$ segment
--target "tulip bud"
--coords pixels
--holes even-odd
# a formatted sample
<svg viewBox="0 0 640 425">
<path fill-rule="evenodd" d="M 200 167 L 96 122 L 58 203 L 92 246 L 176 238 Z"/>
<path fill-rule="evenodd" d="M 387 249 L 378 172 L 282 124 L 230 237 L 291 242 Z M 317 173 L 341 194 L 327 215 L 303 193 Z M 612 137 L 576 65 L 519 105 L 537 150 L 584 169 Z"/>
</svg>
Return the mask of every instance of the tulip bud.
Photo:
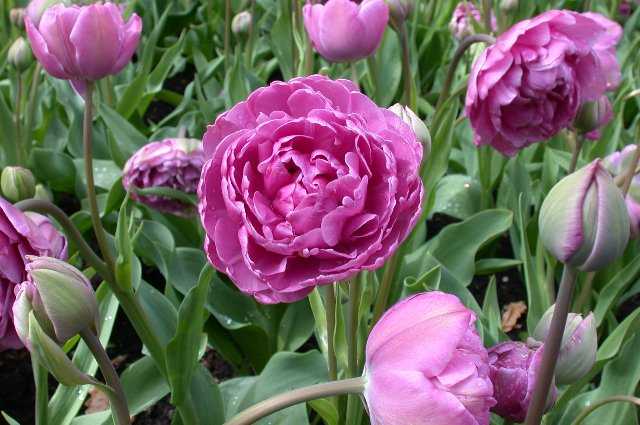
<svg viewBox="0 0 640 425">
<path fill-rule="evenodd" d="M 586 137 L 593 140 L 597 140 L 600 136 L 600 129 L 606 125 L 613 117 L 613 113 L 610 101 L 609 100 L 606 95 L 602 95 L 600 98 L 594 101 L 588 101 L 582 104 L 573 123 L 574 128 L 579 132 L 585 134 Z"/>
<path fill-rule="evenodd" d="M 573 313 L 569 313 L 563 337 L 555 375 L 557 384 L 570 384 L 576 382 L 587 374 L 595 364 L 597 349 L 597 333 L 594 316 L 591 312 L 585 319 L 579 314 Z M 548 334 L 555 306 L 551 306 L 543 316 L 533 332 L 533 339 L 544 342 Z"/>
<path fill-rule="evenodd" d="M 543 356 L 543 346 L 532 348 L 521 342 L 508 341 L 498 344 L 488 350 L 490 370 L 489 374 L 494 388 L 494 397 L 498 403 L 492 408 L 493 412 L 508 420 L 516 422 L 523 422 L 527 412 Z M 545 411 L 551 409 L 557 397 L 557 387 L 553 384 L 545 406 Z"/>
<path fill-rule="evenodd" d="M 40 328 L 50 338 L 58 344 L 62 344 L 83 330 L 87 330 L 96 333 L 98 328 L 99 315 L 97 301 L 90 283 L 84 275 L 78 270 L 64 261 L 49 257 L 42 257 L 26 256 L 31 262 L 26 265 L 27 280 L 16 287 L 16 301 L 14 305 L 14 321 L 17 333 L 24 345 L 31 349 L 34 342 L 30 340 L 31 324 L 27 321 L 30 311 L 36 319 Z"/>
<path fill-rule="evenodd" d="M 30 46 L 23 37 L 18 37 L 11 46 L 8 51 L 8 63 L 14 67 L 17 71 L 21 72 L 25 70 L 30 66 L 33 61 L 33 57 Z"/>
<path fill-rule="evenodd" d="M 412 13 L 415 6 L 415 0 L 386 0 L 391 18 L 395 24 L 400 24 L 404 22 L 408 17 Z"/>
<path fill-rule="evenodd" d="M 624 251 L 629 238 L 630 226 L 627 210 L 622 194 L 609 173 L 603 168 L 601 160 L 597 159 L 589 165 L 565 177 L 553 187 L 543 202 L 539 217 L 539 230 L 542 241 L 547 250 L 560 261 L 583 271 L 593 271 L 601 269 L 619 257 Z"/>
<path fill-rule="evenodd" d="M 24 29 L 24 17 L 26 16 L 26 12 L 24 8 L 14 8 L 10 10 L 10 15 L 9 13 L 11 23 L 16 27 L 20 29 Z"/>
<path fill-rule="evenodd" d="M 409 107 L 397 103 L 388 109 L 399 116 L 404 122 L 410 126 L 424 147 L 424 157 L 427 157 L 431 149 L 431 139 L 429 131 L 425 124 Z"/>
<path fill-rule="evenodd" d="M 244 11 L 235 15 L 233 19 L 231 24 L 232 32 L 236 35 L 245 35 L 249 33 L 253 24 L 252 20 L 253 20 L 252 14 L 248 11 Z"/>
<path fill-rule="evenodd" d="M 503 0 L 500 4 L 500 9 L 504 12 L 510 12 L 515 10 L 518 8 L 519 4 L 518 0 Z"/>
<path fill-rule="evenodd" d="M 37 184 L 35 188 L 35 193 L 33 197 L 33 198 L 41 200 L 49 201 L 49 202 L 53 201 L 53 197 L 50 191 L 42 184 Z"/>
<path fill-rule="evenodd" d="M 35 193 L 35 179 L 31 171 L 25 168 L 17 166 L 9 166 L 4 168 L 0 176 L 0 187 L 5 198 L 13 202 L 17 202 L 34 197 Z"/>
</svg>

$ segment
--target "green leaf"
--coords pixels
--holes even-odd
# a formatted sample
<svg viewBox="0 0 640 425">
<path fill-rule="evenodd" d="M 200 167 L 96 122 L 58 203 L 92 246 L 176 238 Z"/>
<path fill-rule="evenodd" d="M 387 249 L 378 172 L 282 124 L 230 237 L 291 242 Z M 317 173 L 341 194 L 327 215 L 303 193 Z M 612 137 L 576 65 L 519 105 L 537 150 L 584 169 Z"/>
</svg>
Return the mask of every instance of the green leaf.
<svg viewBox="0 0 640 425">
<path fill-rule="evenodd" d="M 510 269 L 522 265 L 522 261 L 513 259 L 505 258 L 487 258 L 478 260 L 475 264 L 475 275 L 490 275 Z"/>
<path fill-rule="evenodd" d="M 600 326 L 608 313 L 612 310 L 617 301 L 628 287 L 636 281 L 640 272 L 640 256 L 637 256 L 621 270 L 606 284 L 597 297 L 597 302 L 594 311 L 597 326 Z"/>
<path fill-rule="evenodd" d="M 1 413 L 3 418 L 7 421 L 8 425 L 20 425 L 20 423 L 11 417 L 6 413 L 3 410 Z"/>
<path fill-rule="evenodd" d="M 477 181 L 465 175 L 447 175 L 441 179 L 438 183 L 435 194 L 435 203 L 432 209 L 432 213 L 442 213 L 458 219 L 465 220 L 480 210 L 480 186 Z"/>
<path fill-rule="evenodd" d="M 197 206 L 197 198 L 195 195 L 189 194 L 179 190 L 168 187 L 147 187 L 149 188 L 135 189 L 136 193 L 143 196 L 159 196 L 180 201 L 188 205 Z"/>
<path fill-rule="evenodd" d="M 291 79 L 294 71 L 293 60 L 293 41 L 291 19 L 291 15 L 287 4 L 278 9 L 278 15 L 276 20 L 270 29 L 270 38 L 272 50 L 278 61 L 279 66 L 285 81 Z"/>
<path fill-rule="evenodd" d="M 76 169 L 73 161 L 69 155 L 48 149 L 40 148 L 34 148 L 31 153 L 31 162 L 33 166 L 32 170 L 39 181 L 47 182 L 52 189 L 69 193 L 73 193 L 75 188 L 76 174 Z"/>
<path fill-rule="evenodd" d="M 152 327 L 157 331 L 157 334 L 162 344 L 165 345 L 172 339 L 175 334 L 177 326 L 177 312 L 173 304 L 160 292 L 146 282 L 142 281 L 135 295 L 149 319 Z"/>
<path fill-rule="evenodd" d="M 486 290 L 482 308 L 483 314 L 481 319 L 483 323 L 483 337 L 485 345 L 489 347 L 495 345 L 500 342 L 509 339 L 502 330 L 501 321 L 501 313 L 498 301 L 496 280 L 493 276 L 488 285 Z"/>
<path fill-rule="evenodd" d="M 168 375 L 172 390 L 172 402 L 178 406 L 182 403 L 187 392 L 198 357 L 199 342 L 201 338 L 205 311 L 205 303 L 210 283 L 215 272 L 208 264 L 201 272 L 197 285 L 190 290 L 180 306 L 178 313 L 178 319 L 176 333 L 167 346 L 166 358 Z"/>
<path fill-rule="evenodd" d="M 278 333 L 278 351 L 295 351 L 299 348 L 310 338 L 313 333 L 314 327 L 314 321 L 309 304 L 306 300 L 302 300 L 288 305 L 285 313 L 280 323 Z"/>
<path fill-rule="evenodd" d="M 99 113 L 113 137 L 113 139 L 118 149 L 117 153 L 120 158 L 114 157 L 114 161 L 120 165 L 136 152 L 141 147 L 147 143 L 147 138 L 141 133 L 120 114 L 103 103 L 99 103 L 97 108 Z"/>
<path fill-rule="evenodd" d="M 103 217 L 119 209 L 125 199 L 126 193 L 122 184 L 122 179 L 120 176 L 113 184 L 108 193 L 103 213 Z"/>
<path fill-rule="evenodd" d="M 160 223 L 154 221 L 144 220 L 139 234 L 135 242 L 135 251 L 139 257 L 155 265 L 165 277 L 168 276 L 168 268 L 167 264 L 175 248 L 175 242 L 173 236 L 167 227 Z"/>
<path fill-rule="evenodd" d="M 171 68 L 176 62 L 176 60 L 182 51 L 183 50 L 186 38 L 186 32 L 183 32 L 177 42 L 167 49 L 163 54 L 158 63 L 149 76 L 146 94 L 154 94 L 159 92 L 162 88 L 165 79 L 166 79 Z"/>
<path fill-rule="evenodd" d="M 132 265 L 134 255 L 130 236 L 129 215 L 129 203 L 127 197 L 122 204 L 118 213 L 118 218 L 116 230 L 116 255 L 115 274 L 116 282 L 120 288 L 126 292 L 131 293 L 135 287 L 133 272 L 134 270 Z"/>
<path fill-rule="evenodd" d="M 94 180 L 96 187 L 107 190 L 110 190 L 115 183 L 122 177 L 122 170 L 118 167 L 114 161 L 93 159 L 92 163 L 93 165 Z M 76 167 L 78 176 L 79 176 L 85 186 L 86 184 L 86 179 L 84 171 L 84 159 L 75 159 L 74 163 Z"/>
</svg>

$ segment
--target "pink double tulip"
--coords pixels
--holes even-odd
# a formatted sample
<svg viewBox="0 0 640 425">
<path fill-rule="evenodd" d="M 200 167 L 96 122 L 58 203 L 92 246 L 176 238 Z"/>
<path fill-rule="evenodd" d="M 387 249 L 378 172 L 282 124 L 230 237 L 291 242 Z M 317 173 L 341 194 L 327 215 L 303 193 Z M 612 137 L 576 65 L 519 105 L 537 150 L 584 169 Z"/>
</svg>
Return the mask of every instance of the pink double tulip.
<svg viewBox="0 0 640 425">
<path fill-rule="evenodd" d="M 59 3 L 45 10 L 39 23 L 33 22 L 29 15 L 25 18 L 26 30 L 32 46 L 34 54 L 47 72 L 54 77 L 71 81 L 78 92 L 82 94 L 86 83 L 119 73 L 130 61 L 139 43 L 142 25 L 141 19 L 135 13 L 126 23 L 123 19 L 121 9 L 113 3 L 97 4 L 86 6 L 65 6 Z"/>
<path fill-rule="evenodd" d="M 303 7 L 304 24 L 314 48 L 326 59 L 333 62 L 345 62 L 358 60 L 373 54 L 380 44 L 389 18 L 389 9 L 384 0 L 364 0 L 359 4 L 350 0 L 330 0 L 323 4 L 308 4 Z"/>
</svg>

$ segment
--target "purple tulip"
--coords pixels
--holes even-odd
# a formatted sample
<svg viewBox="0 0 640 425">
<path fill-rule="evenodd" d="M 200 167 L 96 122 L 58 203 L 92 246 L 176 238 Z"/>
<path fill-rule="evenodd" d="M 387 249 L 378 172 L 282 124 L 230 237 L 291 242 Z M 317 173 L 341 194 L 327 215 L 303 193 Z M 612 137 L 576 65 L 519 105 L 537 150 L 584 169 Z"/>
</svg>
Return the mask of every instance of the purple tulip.
<svg viewBox="0 0 640 425">
<path fill-rule="evenodd" d="M 489 425 L 489 409 L 497 403 L 493 397 L 493 386 L 489 378 L 488 355 L 475 328 L 476 316 L 453 295 L 440 292 L 426 292 L 403 300 L 387 311 L 371 331 L 366 345 L 365 386 L 364 393 L 372 425 Z"/>
<path fill-rule="evenodd" d="M 475 5 L 469 1 L 464 1 L 459 3 L 454 10 L 449 25 L 449 29 L 456 39 L 461 39 L 475 33 L 474 25 L 473 21 L 475 21 L 475 25 L 482 25 L 482 15 Z M 492 12 L 491 19 L 492 32 L 497 29 L 497 23 L 495 15 Z"/>
<path fill-rule="evenodd" d="M 326 59 L 333 62 L 355 61 L 364 58 L 373 54 L 380 44 L 389 18 L 389 9 L 384 0 L 365 0 L 358 4 L 350 0 L 330 0 L 323 4 L 306 4 L 303 9 L 304 24 L 314 48 Z"/>
<path fill-rule="evenodd" d="M 543 347 L 534 349 L 521 342 L 508 341 L 497 345 L 489 349 L 490 377 L 494 387 L 494 396 L 497 402 L 492 411 L 508 420 L 516 422 L 523 422 L 527 412 L 542 359 Z M 545 407 L 546 412 L 553 406 L 557 397 L 557 388 L 553 385 Z"/>
<path fill-rule="evenodd" d="M 22 344 L 18 338 L 14 326 L 12 309 L 15 299 L 14 291 L 16 286 L 26 280 L 25 264 L 27 264 L 26 255 L 40 255 L 66 259 L 66 239 L 61 235 L 46 217 L 33 213 L 23 213 L 5 200 L 0 197 L 0 260 L 0 350 L 21 348 Z"/>
<path fill-rule="evenodd" d="M 189 194 L 196 194 L 201 171 L 205 161 L 201 140 L 177 138 L 149 143 L 136 152 L 126 163 L 123 173 L 123 186 L 130 192 L 133 199 L 146 204 L 157 210 L 181 216 L 190 216 L 196 213 L 195 207 L 178 199 L 158 194 L 143 195 L 138 193 L 135 189 L 158 188 L 165 188 L 174 189 Z"/>
<path fill-rule="evenodd" d="M 248 98 L 220 116 L 208 128 L 203 140 L 206 160 L 199 187 L 200 215 L 206 234 L 205 249 L 212 264 L 227 275 L 244 292 L 264 303 L 293 302 L 305 297 L 317 286 L 353 277 L 360 271 L 378 269 L 407 236 L 419 218 L 423 188 L 419 173 L 423 147 L 413 130 L 394 113 L 378 106 L 358 90 L 352 82 L 313 75 L 256 89 Z"/>
<path fill-rule="evenodd" d="M 632 179 L 627 196 L 625 198 L 630 224 L 631 237 L 636 238 L 640 237 L 640 174 L 636 174 Z M 629 168 L 631 161 L 636 149 L 636 144 L 626 146 L 623 150 L 612 153 L 604 159 L 603 164 L 608 171 L 616 177 L 620 177 L 626 174 Z"/>
<path fill-rule="evenodd" d="M 607 171 L 603 168 L 601 160 L 597 159 L 587 166 L 565 177 L 553 187 L 542 203 L 539 218 L 539 228 L 541 240 L 548 251 L 560 261 L 584 271 L 595 271 L 609 264 L 623 253 L 629 237 L 630 227 L 627 211 L 622 194 Z"/>
<path fill-rule="evenodd" d="M 471 122 L 474 132 L 475 145 L 490 145 L 506 155 L 513 155 L 530 144 L 549 139 L 561 130 L 570 126 L 576 116 L 579 106 L 586 102 L 598 100 L 607 90 L 615 89 L 620 80 L 620 71 L 616 56 L 615 47 L 623 32 L 618 24 L 598 14 L 592 13 L 579 13 L 563 10 L 550 10 L 536 17 L 518 23 L 498 37 L 495 44 L 484 50 L 474 63 L 468 86 L 465 111 Z"/>
<path fill-rule="evenodd" d="M 142 25 L 141 19 L 135 13 L 125 24 L 121 9 L 113 3 L 97 3 L 86 6 L 67 6 L 56 4 L 45 11 L 39 23 L 33 22 L 27 15 L 25 22 L 28 36 L 31 42 L 34 54 L 47 72 L 54 77 L 69 80 L 80 94 L 84 93 L 86 83 L 119 73 L 130 61 L 139 43 Z"/>
</svg>

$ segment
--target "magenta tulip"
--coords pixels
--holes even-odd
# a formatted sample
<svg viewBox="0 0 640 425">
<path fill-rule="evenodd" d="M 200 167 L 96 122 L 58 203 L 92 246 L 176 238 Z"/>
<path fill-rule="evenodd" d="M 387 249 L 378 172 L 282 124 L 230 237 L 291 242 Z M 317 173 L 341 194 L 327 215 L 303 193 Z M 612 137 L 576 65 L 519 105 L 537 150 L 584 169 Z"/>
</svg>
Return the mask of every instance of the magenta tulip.
<svg viewBox="0 0 640 425">
<path fill-rule="evenodd" d="M 386 312 L 371 331 L 366 345 L 365 386 L 364 393 L 372 425 L 489 425 L 489 410 L 495 403 L 493 396 L 493 386 L 489 378 L 488 355 L 475 328 L 476 316 L 453 295 L 440 292 L 427 292 L 403 300 Z"/>
<path fill-rule="evenodd" d="M 139 43 L 142 25 L 141 19 L 135 13 L 125 24 L 121 9 L 113 3 L 97 3 L 86 6 L 65 6 L 59 3 L 45 10 L 39 23 L 33 22 L 27 15 L 25 22 L 28 36 L 31 42 L 34 54 L 47 72 L 54 77 L 71 81 L 78 92 L 82 94 L 86 83 L 119 73 L 130 61 Z"/>
<path fill-rule="evenodd" d="M 380 44 L 389 18 L 389 9 L 384 0 L 365 0 L 358 4 L 350 0 L 330 0 L 323 4 L 308 4 L 303 7 L 304 24 L 314 48 L 326 59 L 333 62 L 355 61 L 364 58 L 373 54 Z"/>
<path fill-rule="evenodd" d="M 181 216 L 190 216 L 196 213 L 194 206 L 176 198 L 172 198 L 161 194 L 139 194 L 137 189 L 160 188 L 166 188 L 176 190 L 188 194 L 196 194 L 201 171 L 204 164 L 204 156 L 201 140 L 177 138 L 153 142 L 146 145 L 136 152 L 126 163 L 123 173 L 123 187 L 130 192 L 133 199 L 146 204 L 157 210 Z"/>
<path fill-rule="evenodd" d="M 39 255 L 60 258 L 66 258 L 66 239 L 61 235 L 46 217 L 33 213 L 23 213 L 1 197 L 0 200 L 0 340 L 0 350 L 21 348 L 22 344 L 17 335 L 14 326 L 12 309 L 15 299 L 15 287 L 27 279 L 25 269 L 27 255 Z"/>
<path fill-rule="evenodd" d="M 621 36 L 621 29 L 618 24 L 600 15 L 592 13 L 579 13 L 562 10 L 551 10 L 531 19 L 520 22 L 499 36 L 495 44 L 487 48 L 475 61 L 469 81 L 466 100 L 466 112 L 474 131 L 474 142 L 478 145 L 490 145 L 506 155 L 513 155 L 528 145 L 551 138 L 562 129 L 569 127 L 576 116 L 578 109 L 584 102 L 597 100 L 608 90 L 615 88 L 620 79 L 620 71 L 615 54 L 615 47 Z"/>
<path fill-rule="evenodd" d="M 199 186 L 200 214 L 206 234 L 205 250 L 211 263 L 219 270 L 227 274 L 242 291 L 265 303 L 292 302 L 303 298 L 317 285 L 331 283 L 352 277 L 361 270 L 378 269 L 406 237 L 419 218 L 423 188 L 419 173 L 423 147 L 410 127 L 391 111 L 377 106 L 348 80 L 332 80 L 323 76 L 315 75 L 276 83 L 253 92 L 248 98 L 217 118 L 204 135 L 205 164 Z"/>
</svg>

